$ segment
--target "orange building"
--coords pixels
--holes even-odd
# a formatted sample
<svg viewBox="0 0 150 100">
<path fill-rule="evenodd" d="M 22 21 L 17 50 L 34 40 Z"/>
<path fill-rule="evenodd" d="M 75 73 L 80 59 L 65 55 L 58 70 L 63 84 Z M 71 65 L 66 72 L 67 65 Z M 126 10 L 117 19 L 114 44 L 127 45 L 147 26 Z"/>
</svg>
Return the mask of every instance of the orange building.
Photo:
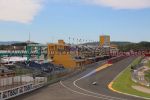
<svg viewBox="0 0 150 100">
<path fill-rule="evenodd" d="M 66 43 L 61 40 L 58 40 L 58 44 L 53 44 L 55 43 L 48 44 L 48 57 L 51 57 L 52 55 L 59 54 L 64 54 L 69 53 L 70 49 L 70 46 L 64 44 Z"/>
<path fill-rule="evenodd" d="M 56 44 L 48 44 L 48 58 L 52 60 L 54 64 L 61 65 L 62 65 L 67 68 L 77 68 L 83 66 L 85 64 L 85 60 L 83 59 L 75 59 L 75 57 L 74 57 L 75 55 L 72 55 L 71 51 L 70 53 L 70 49 L 71 47 L 70 46 L 65 44 L 66 43 L 62 40 L 58 40 L 58 43 Z"/>
<path fill-rule="evenodd" d="M 100 46 L 106 47 L 110 47 L 110 36 L 106 35 L 102 35 L 101 37 L 100 35 Z"/>
</svg>

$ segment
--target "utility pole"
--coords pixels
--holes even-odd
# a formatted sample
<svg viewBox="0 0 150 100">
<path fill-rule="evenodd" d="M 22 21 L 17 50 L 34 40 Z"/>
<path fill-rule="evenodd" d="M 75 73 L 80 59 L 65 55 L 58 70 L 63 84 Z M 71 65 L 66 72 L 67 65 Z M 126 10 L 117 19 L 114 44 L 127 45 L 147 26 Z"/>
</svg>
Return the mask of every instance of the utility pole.
<svg viewBox="0 0 150 100">
<path fill-rule="evenodd" d="M 0 58 L 0 65 L 1 63 L 1 56 Z"/>
<path fill-rule="evenodd" d="M 69 46 L 71 44 L 70 41 L 71 38 L 69 36 Z"/>
<path fill-rule="evenodd" d="M 29 42 L 31 41 L 30 38 L 31 40 L 31 35 L 29 31 Z"/>
</svg>

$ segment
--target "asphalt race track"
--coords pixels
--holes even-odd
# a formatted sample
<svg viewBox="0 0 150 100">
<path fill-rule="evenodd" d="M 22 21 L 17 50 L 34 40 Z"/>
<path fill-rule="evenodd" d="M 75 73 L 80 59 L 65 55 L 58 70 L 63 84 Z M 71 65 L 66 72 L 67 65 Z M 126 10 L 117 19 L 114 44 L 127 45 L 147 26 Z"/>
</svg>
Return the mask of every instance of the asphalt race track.
<svg viewBox="0 0 150 100">
<path fill-rule="evenodd" d="M 17 97 L 11 100 L 144 100 L 142 99 L 133 97 L 120 94 L 116 93 L 113 92 L 108 89 L 107 86 L 114 78 L 130 64 L 135 58 L 136 57 L 130 57 L 114 64 L 110 67 L 104 69 L 92 75 L 85 78 L 80 78 L 86 75 L 95 69 L 96 69 L 95 67 L 89 68 L 85 71 L 79 74 L 62 81 L 48 86 L 33 92 Z M 99 84 L 95 85 L 92 85 L 92 81 L 93 83 L 95 81 Z M 97 66 L 98 67 L 101 65 Z"/>
</svg>

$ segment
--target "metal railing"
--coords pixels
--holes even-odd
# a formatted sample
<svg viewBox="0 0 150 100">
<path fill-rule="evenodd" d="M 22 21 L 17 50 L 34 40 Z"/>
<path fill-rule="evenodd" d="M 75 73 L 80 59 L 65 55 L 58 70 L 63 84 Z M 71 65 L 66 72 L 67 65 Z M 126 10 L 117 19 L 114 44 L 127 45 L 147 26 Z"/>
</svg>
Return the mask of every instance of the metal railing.
<svg viewBox="0 0 150 100">
<path fill-rule="evenodd" d="M 138 83 L 145 86 L 150 86 L 150 82 L 146 81 L 145 76 L 145 74 L 139 71 L 141 70 L 139 69 L 137 70 L 132 71 L 131 76 L 132 81 L 135 81 L 133 82 Z"/>
</svg>

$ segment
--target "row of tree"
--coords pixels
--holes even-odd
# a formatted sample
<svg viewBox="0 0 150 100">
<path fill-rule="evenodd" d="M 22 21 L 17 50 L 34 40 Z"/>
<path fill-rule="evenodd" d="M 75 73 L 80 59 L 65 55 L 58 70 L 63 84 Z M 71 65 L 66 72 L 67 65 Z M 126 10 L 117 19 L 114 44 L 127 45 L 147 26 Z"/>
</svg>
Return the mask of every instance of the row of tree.
<svg viewBox="0 0 150 100">
<path fill-rule="evenodd" d="M 124 52 L 132 50 L 134 51 L 145 50 L 150 50 L 150 42 L 142 42 L 138 43 L 131 43 L 124 45 L 119 45 L 118 47 L 120 51 L 126 51 Z"/>
</svg>

